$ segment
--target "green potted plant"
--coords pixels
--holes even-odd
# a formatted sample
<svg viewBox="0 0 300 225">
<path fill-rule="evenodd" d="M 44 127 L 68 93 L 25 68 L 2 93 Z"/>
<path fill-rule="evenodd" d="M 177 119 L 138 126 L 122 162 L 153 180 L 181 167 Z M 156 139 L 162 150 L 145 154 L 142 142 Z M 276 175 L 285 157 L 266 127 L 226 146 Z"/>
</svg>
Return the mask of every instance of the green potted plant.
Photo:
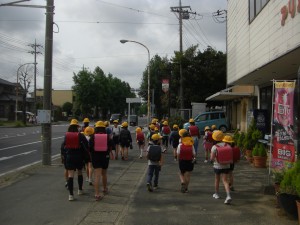
<svg viewBox="0 0 300 225">
<path fill-rule="evenodd" d="M 297 161 L 292 168 L 287 169 L 284 173 L 283 178 L 280 184 L 280 191 L 279 198 L 280 204 L 282 207 L 286 212 L 288 214 L 294 217 L 295 218 L 297 218 L 297 205 L 296 201 L 300 199 L 300 160 L 297 160 Z"/>
<path fill-rule="evenodd" d="M 266 167 L 267 155 L 267 153 L 264 144 L 258 142 L 253 149 L 252 153 L 253 159 L 253 163 L 255 167 L 260 168 L 264 168 Z"/>
</svg>

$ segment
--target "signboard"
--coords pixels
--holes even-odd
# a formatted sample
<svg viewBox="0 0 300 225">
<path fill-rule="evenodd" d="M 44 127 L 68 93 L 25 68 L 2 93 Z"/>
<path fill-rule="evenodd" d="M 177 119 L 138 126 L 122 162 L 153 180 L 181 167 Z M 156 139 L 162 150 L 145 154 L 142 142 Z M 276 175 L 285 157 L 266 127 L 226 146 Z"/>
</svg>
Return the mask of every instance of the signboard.
<svg viewBox="0 0 300 225">
<path fill-rule="evenodd" d="M 141 103 L 141 98 L 126 98 L 126 103 Z"/>
<path fill-rule="evenodd" d="M 267 126 L 269 123 L 268 119 L 267 115 L 268 117 L 268 112 L 267 110 L 259 109 L 254 109 L 253 113 L 257 129 L 258 129 L 263 133 L 263 137 L 267 132 Z"/>
<path fill-rule="evenodd" d="M 163 79 L 162 82 L 162 89 L 165 93 L 168 92 L 169 88 L 169 79 Z"/>
<path fill-rule="evenodd" d="M 51 110 L 38 110 L 37 115 L 37 123 L 50 123 L 51 121 Z"/>
<path fill-rule="evenodd" d="M 293 163 L 295 160 L 295 151 L 294 140 L 295 136 L 293 128 L 294 126 L 293 111 L 294 113 L 294 99 L 295 81 L 290 82 L 274 82 L 275 87 L 274 92 L 275 99 L 274 99 L 273 122 L 273 140 L 272 163 L 272 167 L 276 169 L 282 169 L 287 166 L 288 163 Z"/>
</svg>

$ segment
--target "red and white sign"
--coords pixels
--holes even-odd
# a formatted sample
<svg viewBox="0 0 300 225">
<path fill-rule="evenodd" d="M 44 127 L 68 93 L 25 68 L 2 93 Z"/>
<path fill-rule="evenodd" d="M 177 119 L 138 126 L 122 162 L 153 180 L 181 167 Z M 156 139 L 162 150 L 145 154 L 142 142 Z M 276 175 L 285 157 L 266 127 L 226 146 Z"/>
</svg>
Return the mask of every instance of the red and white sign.
<svg viewBox="0 0 300 225">
<path fill-rule="evenodd" d="M 169 79 L 163 79 L 162 82 L 162 89 L 165 93 L 168 92 L 169 88 Z"/>
</svg>

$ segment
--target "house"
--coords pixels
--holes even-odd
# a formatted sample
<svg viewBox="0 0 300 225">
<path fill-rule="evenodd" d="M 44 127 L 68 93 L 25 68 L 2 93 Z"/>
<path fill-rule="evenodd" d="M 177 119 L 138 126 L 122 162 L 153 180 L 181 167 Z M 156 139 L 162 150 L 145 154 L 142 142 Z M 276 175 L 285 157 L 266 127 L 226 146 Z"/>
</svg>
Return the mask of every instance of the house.
<svg viewBox="0 0 300 225">
<path fill-rule="evenodd" d="M 224 90 L 222 95 L 215 94 L 206 99 L 207 101 L 222 100 L 227 102 L 231 124 L 245 132 L 255 109 L 261 109 L 266 111 L 269 118 L 271 118 L 273 101 L 272 99 L 273 87 L 273 80 L 296 80 L 300 62 L 300 1 L 296 0 L 284 0 L 280 1 L 260 0 L 228 0 L 227 15 L 227 87 L 233 88 L 226 94 Z M 240 88 L 252 87 L 252 90 L 246 91 L 244 95 L 235 95 L 231 93 L 239 93 L 233 89 Z"/>
</svg>

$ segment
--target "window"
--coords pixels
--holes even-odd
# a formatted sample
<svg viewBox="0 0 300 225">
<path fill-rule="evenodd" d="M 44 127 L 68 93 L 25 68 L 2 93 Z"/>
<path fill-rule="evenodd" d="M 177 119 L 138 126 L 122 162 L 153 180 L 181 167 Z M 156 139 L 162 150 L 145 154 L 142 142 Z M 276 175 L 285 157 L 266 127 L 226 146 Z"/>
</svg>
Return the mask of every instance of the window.
<svg viewBox="0 0 300 225">
<path fill-rule="evenodd" d="M 212 120 L 219 119 L 219 113 L 212 113 L 211 116 L 210 120 L 211 119 Z"/>
<path fill-rule="evenodd" d="M 264 7 L 269 1 L 270 0 L 249 0 L 249 22 L 251 23 Z"/>
<path fill-rule="evenodd" d="M 5 116 L 4 109 L 4 105 L 0 105 L 0 117 L 4 117 Z"/>
</svg>

